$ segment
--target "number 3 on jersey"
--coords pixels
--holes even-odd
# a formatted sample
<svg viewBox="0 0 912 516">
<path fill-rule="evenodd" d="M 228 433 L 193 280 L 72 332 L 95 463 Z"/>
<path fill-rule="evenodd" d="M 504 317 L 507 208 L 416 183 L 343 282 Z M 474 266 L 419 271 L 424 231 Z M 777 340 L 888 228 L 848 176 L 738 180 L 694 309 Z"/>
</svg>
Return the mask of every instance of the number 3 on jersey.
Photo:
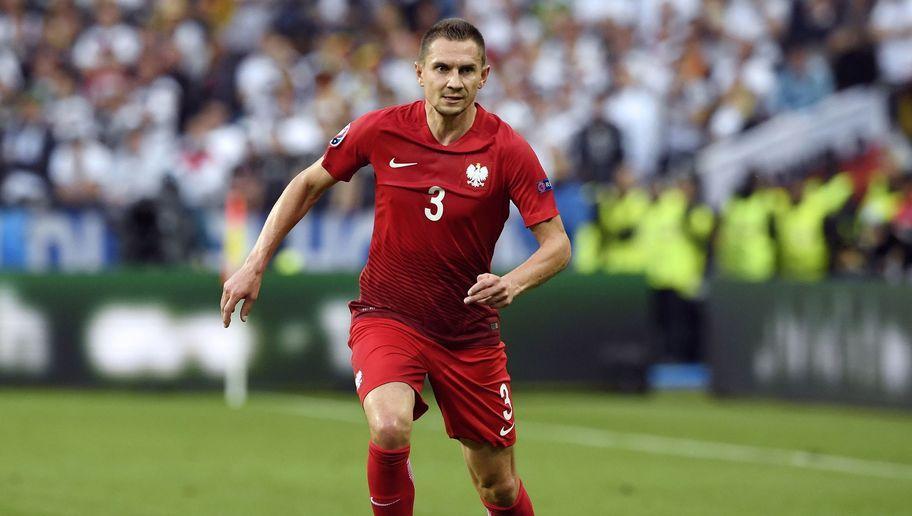
<svg viewBox="0 0 912 516">
<path fill-rule="evenodd" d="M 431 195 L 430 202 L 435 208 L 433 211 L 429 208 L 425 208 L 424 211 L 425 216 L 430 220 L 435 222 L 440 220 L 443 214 L 443 199 L 446 193 L 444 189 L 438 186 L 433 186 L 427 191 Z"/>
</svg>

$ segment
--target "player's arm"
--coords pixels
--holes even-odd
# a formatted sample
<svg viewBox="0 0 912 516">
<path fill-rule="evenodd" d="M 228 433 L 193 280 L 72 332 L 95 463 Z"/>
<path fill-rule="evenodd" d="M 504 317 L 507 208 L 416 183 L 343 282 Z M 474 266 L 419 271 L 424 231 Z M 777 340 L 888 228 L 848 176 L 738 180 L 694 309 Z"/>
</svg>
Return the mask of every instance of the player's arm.
<svg viewBox="0 0 912 516">
<path fill-rule="evenodd" d="M 304 216 L 313 206 L 327 189 L 337 182 L 322 165 L 323 157 L 295 176 L 285 189 L 270 212 L 263 228 L 253 248 L 241 268 L 225 282 L 221 299 L 221 309 L 224 326 L 228 327 L 237 303 L 244 300 L 240 316 L 244 323 L 258 295 L 263 274 L 271 258 L 286 235 Z"/>
<path fill-rule="evenodd" d="M 571 248 L 570 241 L 564 229 L 559 215 L 530 227 L 540 246 L 525 262 L 503 276 L 487 273 L 478 275 L 476 284 L 471 287 L 464 301 L 466 304 L 475 303 L 485 304 L 497 308 L 508 307 L 518 295 L 543 283 L 566 267 L 571 260 Z"/>
</svg>

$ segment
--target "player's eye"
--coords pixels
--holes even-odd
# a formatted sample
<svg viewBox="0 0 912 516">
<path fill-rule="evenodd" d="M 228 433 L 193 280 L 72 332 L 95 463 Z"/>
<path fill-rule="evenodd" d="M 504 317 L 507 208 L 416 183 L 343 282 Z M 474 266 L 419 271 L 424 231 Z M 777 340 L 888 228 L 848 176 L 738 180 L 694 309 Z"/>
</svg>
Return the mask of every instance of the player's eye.
<svg viewBox="0 0 912 516">
<path fill-rule="evenodd" d="M 448 70 L 448 67 L 445 65 L 436 65 L 434 69 L 437 71 L 444 72 Z"/>
<path fill-rule="evenodd" d="M 474 73 L 475 69 L 474 67 L 463 67 L 460 69 L 460 73 L 464 75 Z"/>
</svg>

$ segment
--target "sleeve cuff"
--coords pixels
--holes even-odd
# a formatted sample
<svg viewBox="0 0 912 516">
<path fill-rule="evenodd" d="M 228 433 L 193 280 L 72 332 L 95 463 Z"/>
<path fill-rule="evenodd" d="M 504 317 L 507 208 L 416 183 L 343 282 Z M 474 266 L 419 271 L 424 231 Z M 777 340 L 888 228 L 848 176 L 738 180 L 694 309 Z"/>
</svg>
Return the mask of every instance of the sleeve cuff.
<svg viewBox="0 0 912 516">
<path fill-rule="evenodd" d="M 553 209 L 537 213 L 530 214 L 529 216 L 523 216 L 524 223 L 527 228 L 530 228 L 540 223 L 551 219 L 559 215 L 559 211 L 555 208 Z"/>
<path fill-rule="evenodd" d="M 332 160 L 327 161 L 327 156 L 325 153 L 321 164 L 324 169 L 337 181 L 349 182 L 352 176 L 343 174 L 338 171 L 336 166 Z"/>
</svg>

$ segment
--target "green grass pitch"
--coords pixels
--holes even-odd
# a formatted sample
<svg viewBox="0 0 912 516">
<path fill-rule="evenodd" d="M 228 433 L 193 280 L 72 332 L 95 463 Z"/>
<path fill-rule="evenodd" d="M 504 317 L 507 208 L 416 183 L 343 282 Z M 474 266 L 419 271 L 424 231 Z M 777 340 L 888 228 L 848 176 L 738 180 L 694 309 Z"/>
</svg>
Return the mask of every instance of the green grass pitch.
<svg viewBox="0 0 912 516">
<path fill-rule="evenodd" d="M 912 415 L 901 412 L 797 405 L 754 401 L 717 401 L 698 394 L 664 394 L 643 398 L 624 398 L 594 393 L 530 391 L 519 388 L 515 396 L 518 424 L 517 465 L 540 516 L 659 515 L 912 515 Z M 0 392 L 0 515 L 371 515 L 364 475 L 367 438 L 366 426 L 354 396 L 319 394 L 300 395 L 255 393 L 243 409 L 231 410 L 214 394 L 164 394 L 5 389 Z M 484 512 L 469 482 L 457 443 L 446 438 L 436 406 L 415 425 L 412 456 L 417 488 L 416 515 L 481 516 Z"/>
</svg>

